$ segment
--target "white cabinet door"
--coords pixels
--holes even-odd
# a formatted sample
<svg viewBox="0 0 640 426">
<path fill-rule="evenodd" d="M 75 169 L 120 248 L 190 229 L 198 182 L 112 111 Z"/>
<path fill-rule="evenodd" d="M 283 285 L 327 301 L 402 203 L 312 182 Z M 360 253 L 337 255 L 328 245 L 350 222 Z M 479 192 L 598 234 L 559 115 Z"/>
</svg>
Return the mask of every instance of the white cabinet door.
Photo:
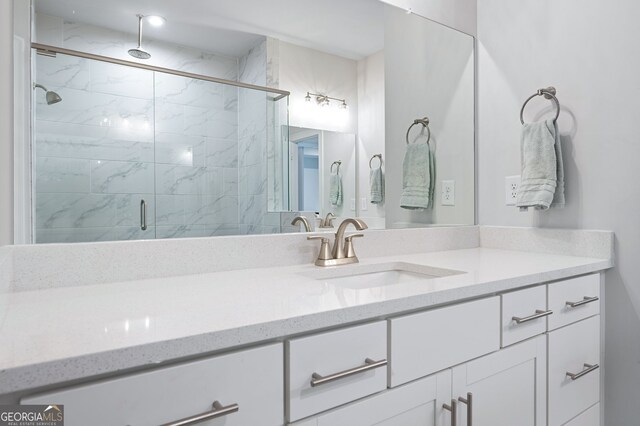
<svg viewBox="0 0 640 426">
<path fill-rule="evenodd" d="M 471 404 L 458 402 L 458 426 L 467 426 L 470 415 L 473 426 L 546 426 L 546 336 L 540 336 L 453 368 L 453 398 L 471 399 Z"/>
<path fill-rule="evenodd" d="M 374 395 L 308 419 L 293 423 L 292 426 L 449 426 L 451 422 L 451 413 L 442 408 L 444 403 L 450 403 L 451 397 L 451 369 L 381 393 Z"/>
</svg>

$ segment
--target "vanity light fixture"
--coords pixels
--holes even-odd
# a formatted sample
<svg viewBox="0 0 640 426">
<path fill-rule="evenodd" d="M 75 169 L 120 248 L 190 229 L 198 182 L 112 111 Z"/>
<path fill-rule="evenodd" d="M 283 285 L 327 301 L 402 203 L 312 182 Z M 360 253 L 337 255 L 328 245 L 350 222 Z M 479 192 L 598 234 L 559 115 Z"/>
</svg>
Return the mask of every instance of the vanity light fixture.
<svg viewBox="0 0 640 426">
<path fill-rule="evenodd" d="M 330 100 L 334 100 L 340 102 L 339 107 L 341 109 L 347 109 L 347 104 L 345 99 L 341 99 L 328 96 L 328 95 L 312 93 L 311 92 L 307 92 L 305 99 L 306 102 L 311 102 L 313 96 L 315 99 L 317 104 L 322 107 L 326 107 L 330 105 Z"/>
</svg>

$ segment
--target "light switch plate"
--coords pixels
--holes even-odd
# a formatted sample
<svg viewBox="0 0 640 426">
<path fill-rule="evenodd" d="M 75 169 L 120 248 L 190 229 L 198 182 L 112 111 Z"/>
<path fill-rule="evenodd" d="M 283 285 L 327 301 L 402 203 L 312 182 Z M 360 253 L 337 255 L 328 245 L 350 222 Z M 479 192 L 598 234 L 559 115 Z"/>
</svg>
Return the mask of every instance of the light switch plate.
<svg viewBox="0 0 640 426">
<path fill-rule="evenodd" d="M 357 210 L 356 209 L 356 200 L 355 198 L 351 198 L 350 206 L 350 210 L 353 211 Z"/>
<path fill-rule="evenodd" d="M 442 205 L 449 206 L 455 206 L 455 180 L 442 180 L 442 193 L 441 195 Z"/>
<path fill-rule="evenodd" d="M 520 185 L 521 175 L 517 175 L 515 176 L 509 176 L 505 177 L 505 202 L 507 206 L 516 206 L 517 192 Z"/>
</svg>

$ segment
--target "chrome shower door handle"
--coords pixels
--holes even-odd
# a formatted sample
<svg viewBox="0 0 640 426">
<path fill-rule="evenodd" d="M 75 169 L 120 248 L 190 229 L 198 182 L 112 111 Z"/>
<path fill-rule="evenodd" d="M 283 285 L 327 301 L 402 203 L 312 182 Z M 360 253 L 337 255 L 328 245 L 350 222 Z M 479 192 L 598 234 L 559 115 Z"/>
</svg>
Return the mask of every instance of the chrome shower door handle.
<svg viewBox="0 0 640 426">
<path fill-rule="evenodd" d="M 450 411 L 451 415 L 451 420 L 450 425 L 453 426 L 457 426 L 457 401 L 454 399 L 452 399 L 450 404 L 443 404 L 443 409 Z"/>
<path fill-rule="evenodd" d="M 466 398 L 462 397 L 459 397 L 458 400 L 462 403 L 466 404 L 467 408 L 467 426 L 472 426 L 473 418 L 473 394 L 470 392 L 468 392 Z"/>
<path fill-rule="evenodd" d="M 181 419 L 176 421 L 164 424 L 161 426 L 185 426 L 192 425 L 213 419 L 222 417 L 240 410 L 238 404 L 231 404 L 227 406 L 223 406 L 219 401 L 214 401 L 212 405 L 212 410 Z"/>
<path fill-rule="evenodd" d="M 147 230 L 147 209 L 146 202 L 143 198 L 140 203 L 140 229 L 144 231 Z"/>
</svg>

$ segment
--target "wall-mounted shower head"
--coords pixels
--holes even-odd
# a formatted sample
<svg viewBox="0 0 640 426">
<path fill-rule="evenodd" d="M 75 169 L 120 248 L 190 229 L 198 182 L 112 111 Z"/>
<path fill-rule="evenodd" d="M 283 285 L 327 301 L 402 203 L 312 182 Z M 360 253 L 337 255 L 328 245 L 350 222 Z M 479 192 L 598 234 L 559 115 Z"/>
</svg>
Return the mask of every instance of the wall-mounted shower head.
<svg viewBox="0 0 640 426">
<path fill-rule="evenodd" d="M 62 100 L 61 96 L 57 93 L 53 91 L 49 91 L 46 87 L 37 83 L 34 84 L 34 89 L 39 88 L 45 91 L 45 96 L 47 105 L 50 105 L 58 103 L 62 101 Z"/>
<path fill-rule="evenodd" d="M 138 18 L 138 46 L 135 48 L 129 49 L 128 52 L 132 57 L 139 59 L 149 59 L 151 56 L 151 54 L 144 50 L 141 45 L 142 39 L 142 22 L 144 15 L 139 14 L 135 16 L 139 17 Z"/>
</svg>

